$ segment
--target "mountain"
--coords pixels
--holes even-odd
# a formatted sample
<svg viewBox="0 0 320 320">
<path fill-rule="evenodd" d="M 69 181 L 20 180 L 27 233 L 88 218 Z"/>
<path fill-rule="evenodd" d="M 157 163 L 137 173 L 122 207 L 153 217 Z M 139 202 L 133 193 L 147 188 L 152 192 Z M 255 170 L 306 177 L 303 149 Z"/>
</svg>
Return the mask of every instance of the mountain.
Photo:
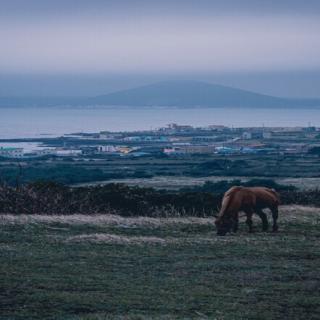
<svg viewBox="0 0 320 320">
<path fill-rule="evenodd" d="M 133 106 L 164 106 L 187 107 L 309 107 L 320 106 L 320 99 L 290 99 L 270 96 L 225 86 L 195 81 L 166 81 L 127 90 L 120 91 L 87 99 L 83 103 L 91 105 Z"/>
<path fill-rule="evenodd" d="M 94 105 L 107 106 L 153 106 L 192 107 L 246 107 L 250 108 L 301 107 L 320 107 L 320 99 L 293 99 L 276 97 L 225 86 L 195 81 L 185 81 L 173 81 L 161 82 L 135 88 L 89 98 L 55 97 L 12 97 L 10 98 L 0 97 L 0 107 L 14 107 L 35 106 L 39 107 L 46 106 L 90 106 Z"/>
</svg>

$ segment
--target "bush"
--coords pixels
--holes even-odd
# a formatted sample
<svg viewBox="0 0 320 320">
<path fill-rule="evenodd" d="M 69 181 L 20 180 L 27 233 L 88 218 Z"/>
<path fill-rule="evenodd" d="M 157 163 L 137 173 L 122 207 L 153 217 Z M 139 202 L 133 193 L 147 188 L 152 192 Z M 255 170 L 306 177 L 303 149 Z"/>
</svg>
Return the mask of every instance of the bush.
<svg viewBox="0 0 320 320">
<path fill-rule="evenodd" d="M 72 188 L 61 184 L 50 182 L 37 182 L 16 188 L 8 186 L 2 186 L 0 189 L 0 213 L 27 214 L 69 214 L 82 213 L 86 214 L 111 213 L 126 216 L 186 216 L 190 215 L 195 216 L 212 216 L 216 212 L 217 208 L 221 201 L 221 196 L 208 193 L 191 192 L 189 193 L 169 193 L 148 188 L 129 187 L 122 184 L 111 184 L 103 186 Z"/>
<path fill-rule="evenodd" d="M 203 186 L 203 190 L 198 190 L 179 192 L 171 192 L 161 191 L 150 188 L 129 187 L 122 184 L 111 184 L 103 186 L 72 188 L 58 183 L 50 182 L 39 182 L 21 186 L 16 188 L 6 185 L 0 186 L 0 213 L 23 214 L 74 214 L 78 213 L 83 214 L 116 214 L 124 216 L 160 216 L 164 217 L 173 216 L 190 216 L 205 217 L 215 215 L 219 209 L 223 194 L 221 191 L 230 186 L 229 184 L 236 182 L 224 182 L 219 182 L 218 189 L 216 184 L 212 185 L 220 192 L 215 192 L 207 191 L 212 187 L 211 183 L 207 183 Z M 299 191 L 279 188 L 280 194 L 283 204 L 299 204 L 320 206 L 320 190 L 306 191 Z M 251 180 L 250 184 L 254 184 Z"/>
</svg>

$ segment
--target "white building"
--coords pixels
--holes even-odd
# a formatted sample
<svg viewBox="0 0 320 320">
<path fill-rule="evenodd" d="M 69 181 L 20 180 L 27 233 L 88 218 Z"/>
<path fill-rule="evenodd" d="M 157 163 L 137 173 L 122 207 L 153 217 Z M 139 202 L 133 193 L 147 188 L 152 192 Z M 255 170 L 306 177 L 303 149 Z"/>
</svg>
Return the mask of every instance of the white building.
<svg viewBox="0 0 320 320">
<path fill-rule="evenodd" d="M 104 140 L 117 140 L 123 138 L 123 135 L 120 133 L 114 133 L 104 132 L 100 132 L 99 135 L 99 139 Z"/>
<path fill-rule="evenodd" d="M 82 154 L 82 151 L 81 150 L 73 149 L 56 149 L 55 155 L 56 154 L 58 156 L 77 156 Z"/>
<path fill-rule="evenodd" d="M 246 140 L 252 139 L 252 133 L 250 132 L 245 132 L 242 134 L 242 138 Z"/>
<path fill-rule="evenodd" d="M 271 131 L 267 131 L 263 130 L 264 131 L 249 131 L 243 132 L 242 137 L 242 138 L 246 140 L 255 139 L 268 139 L 272 138 L 272 133 Z"/>
<path fill-rule="evenodd" d="M 98 152 L 101 153 L 114 153 L 118 151 L 118 148 L 112 145 L 102 145 L 98 146 Z"/>
<path fill-rule="evenodd" d="M 271 139 L 272 137 L 272 132 L 270 131 L 263 131 L 262 135 L 264 139 Z"/>
<path fill-rule="evenodd" d="M 169 155 L 179 154 L 183 154 L 184 153 L 183 150 L 182 151 L 180 147 L 173 147 L 171 148 L 166 148 L 163 150 L 164 154 Z"/>
</svg>

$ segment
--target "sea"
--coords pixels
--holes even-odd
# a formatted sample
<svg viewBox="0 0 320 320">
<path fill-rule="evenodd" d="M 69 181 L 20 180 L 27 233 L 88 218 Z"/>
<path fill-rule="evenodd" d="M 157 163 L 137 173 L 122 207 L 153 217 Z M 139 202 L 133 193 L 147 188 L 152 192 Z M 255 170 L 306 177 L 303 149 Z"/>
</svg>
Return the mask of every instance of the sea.
<svg viewBox="0 0 320 320">
<path fill-rule="evenodd" d="M 82 132 L 91 133 L 103 131 L 128 131 L 151 130 L 163 127 L 170 123 L 175 123 L 183 125 L 190 125 L 200 127 L 211 125 L 223 125 L 231 127 L 272 127 L 316 126 L 320 127 L 320 109 L 276 109 L 250 108 L 246 109 L 232 108 L 187 108 L 157 107 L 42 107 L 6 107 L 1 107 L 0 112 L 0 139 L 31 138 L 57 137 L 62 135 Z"/>
</svg>

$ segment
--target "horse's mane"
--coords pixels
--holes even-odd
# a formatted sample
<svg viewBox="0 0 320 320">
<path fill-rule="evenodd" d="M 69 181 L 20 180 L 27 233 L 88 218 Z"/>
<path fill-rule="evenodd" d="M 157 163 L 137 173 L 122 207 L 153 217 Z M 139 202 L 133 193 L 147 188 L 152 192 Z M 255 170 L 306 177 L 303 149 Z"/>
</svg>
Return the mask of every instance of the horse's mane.
<svg viewBox="0 0 320 320">
<path fill-rule="evenodd" d="M 222 204 L 220 211 L 218 215 L 218 218 L 220 218 L 224 216 L 224 215 L 227 211 L 229 207 L 232 202 L 232 200 L 237 191 L 241 189 L 241 187 L 237 186 L 231 188 L 224 194 Z"/>
</svg>

